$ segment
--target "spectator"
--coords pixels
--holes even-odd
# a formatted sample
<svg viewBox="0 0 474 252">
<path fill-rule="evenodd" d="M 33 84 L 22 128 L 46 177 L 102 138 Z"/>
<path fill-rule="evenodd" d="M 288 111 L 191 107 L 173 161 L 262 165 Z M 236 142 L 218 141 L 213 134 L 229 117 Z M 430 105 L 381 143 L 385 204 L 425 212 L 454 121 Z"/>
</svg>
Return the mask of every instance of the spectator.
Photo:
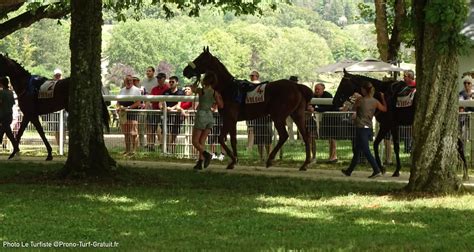
<svg viewBox="0 0 474 252">
<path fill-rule="evenodd" d="M 472 90 L 473 81 L 474 81 L 469 75 L 462 77 L 462 82 L 464 87 L 462 91 L 460 91 L 459 95 L 459 99 L 460 101 L 465 100 L 472 100 L 474 97 L 474 93 Z M 464 142 L 467 138 L 467 133 L 468 133 L 465 126 L 469 118 L 469 116 L 464 113 L 459 114 L 459 123 L 460 137 L 461 135 Z M 459 107 L 459 112 L 470 112 L 474 112 L 474 107 Z"/>
<path fill-rule="evenodd" d="M 196 170 L 201 170 L 203 166 L 207 168 L 213 156 L 205 150 L 205 141 L 213 125 L 214 121 L 211 108 L 215 102 L 218 108 L 223 108 L 224 104 L 221 96 L 218 91 L 213 90 L 212 86 L 215 86 L 217 82 L 217 76 L 212 72 L 206 72 L 206 73 L 202 81 L 202 88 L 199 88 L 195 85 L 192 86 L 192 90 L 199 95 L 199 104 L 197 109 L 195 123 L 193 128 L 192 141 L 193 145 L 199 152 L 198 160 L 194 168 Z"/>
<path fill-rule="evenodd" d="M 157 139 L 160 144 L 162 140 L 161 131 L 161 114 L 158 110 L 162 109 L 162 102 L 151 102 L 151 109 L 156 111 L 149 112 L 147 119 L 148 120 L 147 131 L 147 147 L 148 151 L 155 151 L 155 143 Z M 169 85 L 165 84 L 166 78 L 166 74 L 162 73 L 158 73 L 156 77 L 157 82 L 151 90 L 150 95 L 163 95 L 163 93 L 169 89 Z"/>
<path fill-rule="evenodd" d="M 387 109 L 384 96 L 381 92 L 381 103 L 373 97 L 375 89 L 370 82 L 364 82 L 361 89 L 362 98 L 359 98 L 354 105 L 354 109 L 356 112 L 355 117 L 356 135 L 352 161 L 348 169 L 341 169 L 342 173 L 347 176 L 350 176 L 360 159 L 360 153 L 363 153 L 371 165 L 373 170 L 373 174 L 368 177 L 370 178 L 375 178 L 382 175 L 381 171 L 370 151 L 369 144 L 369 139 L 372 138 L 372 129 L 373 127 L 372 122 L 376 109 L 386 113 Z"/>
<path fill-rule="evenodd" d="M 144 92 L 147 94 L 151 93 L 152 88 L 153 88 L 155 85 L 156 87 L 157 79 L 154 75 L 155 74 L 155 70 L 154 67 L 150 66 L 146 68 L 146 77 L 142 80 L 140 82 L 140 86 L 144 88 Z M 149 109 L 151 108 L 151 105 L 148 101 L 147 104 L 146 108 Z"/>
<path fill-rule="evenodd" d="M 139 145 L 141 148 L 145 147 L 145 142 L 146 122 L 147 113 L 143 111 L 137 111 L 138 127 L 138 135 Z M 133 85 L 136 87 L 140 89 L 141 96 L 142 95 L 147 95 L 147 91 L 146 90 L 141 84 L 140 79 L 136 76 L 132 77 L 133 81 Z M 142 101 L 137 109 L 144 109 L 146 104 Z"/>
<path fill-rule="evenodd" d="M 192 128 L 194 124 L 194 113 L 195 112 L 191 110 L 194 110 L 196 106 L 195 102 L 191 101 L 182 101 L 181 104 L 181 115 L 183 119 L 184 123 L 184 132 L 185 140 L 184 151 L 185 155 L 187 155 L 191 156 L 192 154 L 193 149 L 191 145 L 192 145 L 190 140 L 192 135 Z M 185 95 L 186 96 L 193 96 L 193 93 L 191 87 L 193 85 L 186 85 L 184 89 Z"/>
<path fill-rule="evenodd" d="M 459 100 L 472 100 L 474 96 L 474 94 L 472 90 L 473 81 L 474 81 L 469 75 L 465 75 L 462 80 L 463 86 L 464 87 L 462 91 L 460 91 L 459 96 Z M 474 110 L 474 108 L 472 107 L 460 107 L 459 110 L 459 112 L 473 112 Z"/>
<path fill-rule="evenodd" d="M 9 80 L 5 76 L 1 76 L 0 79 L 0 139 L 3 139 L 3 135 L 6 134 L 13 146 L 13 151 L 9 158 L 10 159 L 14 157 L 17 152 L 19 152 L 19 147 L 17 142 L 11 130 L 10 124 L 12 123 L 13 117 L 13 111 L 12 109 L 15 103 L 13 93 L 9 88 Z"/>
<path fill-rule="evenodd" d="M 333 98 L 333 97 L 329 92 L 325 91 L 325 85 L 322 83 L 318 83 L 315 85 L 314 92 L 314 98 Z M 335 139 L 331 138 L 329 138 L 329 158 L 328 162 L 333 163 L 334 163 L 338 161 L 336 149 L 336 143 Z M 321 113 L 334 110 L 332 105 L 314 105 L 314 111 Z M 335 123 L 330 121 L 332 120 L 325 120 L 324 114 L 323 117 L 322 121 L 323 127 L 333 127 L 336 126 L 331 124 Z M 312 144 L 312 149 L 314 148 L 313 152 L 314 154 L 316 150 L 315 144 L 313 148 L 313 145 L 315 142 L 313 138 L 311 142 Z"/>
<path fill-rule="evenodd" d="M 176 140 L 177 136 L 180 132 L 182 122 L 181 109 L 181 102 L 166 102 L 167 110 L 168 114 L 167 117 L 167 129 L 168 133 L 167 142 L 170 148 L 171 153 L 176 153 Z M 169 79 L 170 88 L 163 93 L 163 95 L 178 96 L 185 95 L 184 91 L 179 88 L 179 80 L 177 76 L 171 76 Z"/>
<path fill-rule="evenodd" d="M 252 120 L 246 120 L 248 137 L 247 148 L 248 150 L 252 150 L 254 143 L 254 128 L 256 120 L 257 119 Z M 254 70 L 249 74 L 250 82 L 254 84 L 258 84 L 260 83 L 259 72 L 255 70 Z"/>
<path fill-rule="evenodd" d="M 404 72 L 404 76 L 403 79 L 404 81 L 407 85 L 408 86 L 412 88 L 416 88 L 415 74 L 413 70 L 408 70 Z M 407 128 L 407 132 L 405 133 L 409 136 L 408 137 L 404 139 L 404 143 L 405 153 L 409 153 L 411 151 L 412 143 L 412 133 L 411 128 Z"/>
<path fill-rule="evenodd" d="M 137 112 L 132 110 L 135 110 L 140 107 L 141 101 L 137 100 L 138 101 L 119 101 L 117 104 L 117 109 L 121 119 L 121 125 L 122 131 L 125 137 L 125 143 L 126 149 L 123 155 L 131 156 L 135 154 L 137 143 L 138 127 Z M 124 81 L 125 83 L 125 87 L 121 89 L 119 94 L 122 95 L 137 96 L 141 95 L 140 89 L 133 85 L 134 82 L 132 76 L 127 75 Z"/>
</svg>

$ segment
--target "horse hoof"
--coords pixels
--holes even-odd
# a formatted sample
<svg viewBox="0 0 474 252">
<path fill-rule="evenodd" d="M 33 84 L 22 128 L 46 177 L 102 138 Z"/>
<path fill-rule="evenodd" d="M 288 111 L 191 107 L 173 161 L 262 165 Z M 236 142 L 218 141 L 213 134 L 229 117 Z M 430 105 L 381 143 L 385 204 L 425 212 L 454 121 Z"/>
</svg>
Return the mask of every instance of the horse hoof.
<svg viewBox="0 0 474 252">
<path fill-rule="evenodd" d="M 46 159 L 46 161 L 50 161 L 54 159 L 53 158 L 52 156 L 48 156 Z"/>
<path fill-rule="evenodd" d="M 234 169 L 234 164 L 229 164 L 226 168 L 227 170 L 231 170 Z"/>
<path fill-rule="evenodd" d="M 298 170 L 301 171 L 307 171 L 306 167 L 302 167 Z"/>
<path fill-rule="evenodd" d="M 392 176 L 393 177 L 399 177 L 400 176 L 399 172 L 394 172 Z"/>
<path fill-rule="evenodd" d="M 15 155 L 19 152 L 18 148 L 17 150 L 15 150 L 12 152 L 8 158 L 9 160 L 15 157 Z"/>
</svg>

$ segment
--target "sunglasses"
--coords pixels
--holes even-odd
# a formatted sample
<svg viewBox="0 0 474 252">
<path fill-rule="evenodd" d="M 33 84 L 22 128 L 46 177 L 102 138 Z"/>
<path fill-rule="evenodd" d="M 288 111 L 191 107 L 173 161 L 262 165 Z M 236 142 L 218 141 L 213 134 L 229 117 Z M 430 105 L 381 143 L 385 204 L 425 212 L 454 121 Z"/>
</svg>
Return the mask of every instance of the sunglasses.
<svg viewBox="0 0 474 252">
<path fill-rule="evenodd" d="M 175 81 L 169 81 L 169 83 L 175 83 Z"/>
<path fill-rule="evenodd" d="M 464 84 L 473 84 L 470 82 L 464 82 Z"/>
</svg>

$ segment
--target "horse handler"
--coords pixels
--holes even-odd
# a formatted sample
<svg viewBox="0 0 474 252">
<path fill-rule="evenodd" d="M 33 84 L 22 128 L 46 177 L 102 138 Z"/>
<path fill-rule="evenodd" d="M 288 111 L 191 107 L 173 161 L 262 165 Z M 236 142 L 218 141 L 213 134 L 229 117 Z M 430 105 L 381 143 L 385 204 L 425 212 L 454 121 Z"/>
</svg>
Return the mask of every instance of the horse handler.
<svg viewBox="0 0 474 252">
<path fill-rule="evenodd" d="M 212 72 L 206 72 L 202 82 L 202 88 L 198 88 L 196 83 L 191 87 L 193 92 L 199 94 L 199 103 L 196 114 L 195 122 L 192 134 L 192 143 L 199 153 L 199 157 L 194 169 L 197 170 L 202 170 L 203 164 L 206 169 L 210 162 L 212 156 L 209 152 L 205 151 L 205 142 L 213 126 L 214 122 L 213 112 L 211 110 L 212 106 L 216 103 L 218 108 L 223 109 L 224 105 L 221 95 L 211 87 L 217 85 L 217 76 Z"/>
<path fill-rule="evenodd" d="M 12 122 L 12 118 L 13 112 L 12 107 L 15 105 L 13 93 L 9 88 L 9 80 L 5 76 L 1 76 L 0 79 L 0 135 L 0 139 L 3 139 L 4 132 L 11 142 L 14 148 L 11 154 L 8 159 L 13 158 L 18 151 L 19 153 L 19 148 L 18 143 L 15 139 L 10 126 Z"/>
</svg>

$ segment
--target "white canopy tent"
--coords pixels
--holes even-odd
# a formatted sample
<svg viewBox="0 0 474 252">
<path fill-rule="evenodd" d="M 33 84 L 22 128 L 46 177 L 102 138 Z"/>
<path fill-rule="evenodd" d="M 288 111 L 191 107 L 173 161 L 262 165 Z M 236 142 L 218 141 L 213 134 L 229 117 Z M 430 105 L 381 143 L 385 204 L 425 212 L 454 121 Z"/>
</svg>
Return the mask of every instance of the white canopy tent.
<svg viewBox="0 0 474 252">
<path fill-rule="evenodd" d="M 408 69 L 403 68 L 395 66 L 377 59 L 368 59 L 358 62 L 350 60 L 343 60 L 339 62 L 320 67 L 320 68 L 316 69 L 316 72 L 323 73 L 329 73 L 342 72 L 344 68 L 349 72 L 398 72 L 408 70 Z"/>
</svg>

